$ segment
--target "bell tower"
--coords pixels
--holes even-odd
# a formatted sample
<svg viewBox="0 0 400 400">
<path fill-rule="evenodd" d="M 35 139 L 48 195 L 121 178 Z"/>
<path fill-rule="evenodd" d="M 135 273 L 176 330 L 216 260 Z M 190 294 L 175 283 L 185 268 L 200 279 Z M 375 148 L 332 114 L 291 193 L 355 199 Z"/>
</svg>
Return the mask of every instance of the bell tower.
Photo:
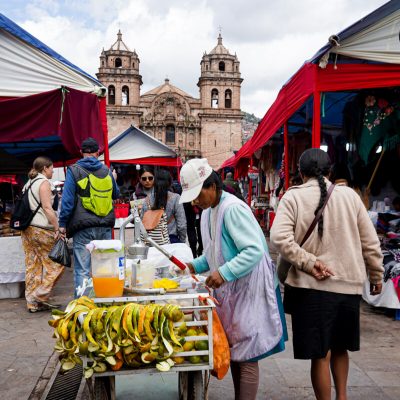
<svg viewBox="0 0 400 400">
<path fill-rule="evenodd" d="M 242 114 L 240 103 L 241 86 L 242 80 L 240 70 L 240 63 L 236 55 L 232 55 L 229 51 L 223 44 L 221 32 L 218 37 L 216 47 L 209 53 L 205 52 L 200 63 L 201 67 L 201 74 L 198 82 L 202 111 L 200 115 L 201 119 L 202 132 L 201 147 L 202 156 L 206 157 L 211 165 L 215 168 L 221 167 L 222 162 L 234 154 L 241 146 L 242 127 L 241 129 Z"/>
<path fill-rule="evenodd" d="M 122 34 L 120 29 L 117 35 L 117 41 L 107 50 L 103 49 L 100 58 L 100 66 L 97 74 L 97 77 L 107 89 L 107 119 L 109 131 L 109 139 L 126 130 L 132 124 L 138 126 L 141 114 L 139 110 L 140 90 L 142 83 L 142 78 L 139 71 L 140 60 L 135 50 L 131 51 L 122 39 Z"/>
</svg>

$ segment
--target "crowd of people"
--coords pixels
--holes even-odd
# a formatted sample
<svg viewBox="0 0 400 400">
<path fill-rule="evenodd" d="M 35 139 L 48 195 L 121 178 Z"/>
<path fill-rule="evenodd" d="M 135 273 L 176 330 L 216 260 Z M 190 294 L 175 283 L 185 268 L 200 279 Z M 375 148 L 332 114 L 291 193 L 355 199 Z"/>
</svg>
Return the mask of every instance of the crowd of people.
<svg viewBox="0 0 400 400">
<path fill-rule="evenodd" d="M 150 236 L 160 244 L 189 242 L 194 259 L 187 267 L 186 273 L 208 273 L 206 285 L 212 289 L 218 304 L 217 310 L 230 345 L 231 368 L 236 400 L 251 400 L 256 398 L 259 384 L 259 360 L 284 350 L 287 337 L 285 313 L 291 313 L 295 359 L 311 359 L 311 378 L 316 398 L 322 400 L 331 399 L 331 373 L 333 377 L 337 400 L 345 400 L 349 367 L 348 351 L 359 351 L 360 335 L 360 320 L 359 309 L 363 283 L 369 278 L 371 295 L 381 293 L 383 275 L 382 256 L 377 235 L 360 198 L 353 190 L 343 185 L 334 185 L 329 180 L 331 164 L 328 154 L 318 149 L 308 149 L 300 156 L 299 169 L 303 183 L 292 187 L 282 197 L 271 231 L 271 242 L 288 266 L 283 303 L 274 263 L 271 259 L 265 237 L 251 210 L 242 199 L 240 189 L 230 173 L 222 180 L 205 159 L 191 159 L 182 167 L 180 184 L 173 182 L 169 171 L 142 166 L 131 201 L 137 207 Z M 53 164 L 48 158 L 40 157 L 35 160 L 25 189 L 30 188 L 29 199 L 32 210 L 41 205 L 30 226 L 21 235 L 26 258 L 26 299 L 29 312 L 43 311 L 58 306 L 49 301 L 52 289 L 65 269 L 49 259 L 47 255 L 57 239 L 73 238 L 75 296 L 84 279 L 90 277 L 90 255 L 85 245 L 96 239 L 110 239 L 115 220 L 113 202 L 119 195 L 115 174 L 98 160 L 99 147 L 95 139 L 86 139 L 81 145 L 82 159 L 68 168 L 58 219 L 56 213 L 56 193 L 51 183 Z M 93 193 L 97 190 L 103 194 L 96 197 Z"/>
</svg>

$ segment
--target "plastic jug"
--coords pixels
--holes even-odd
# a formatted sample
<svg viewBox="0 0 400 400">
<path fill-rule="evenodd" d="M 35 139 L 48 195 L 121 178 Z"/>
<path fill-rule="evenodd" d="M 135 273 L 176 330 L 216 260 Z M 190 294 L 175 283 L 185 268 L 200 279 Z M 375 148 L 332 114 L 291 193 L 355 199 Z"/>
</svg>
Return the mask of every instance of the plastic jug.
<svg viewBox="0 0 400 400">
<path fill-rule="evenodd" d="M 91 253 L 91 261 L 92 277 L 95 295 L 97 297 L 122 297 L 125 278 L 124 263 L 124 253 L 123 248 L 119 251 L 111 249 L 102 250 L 94 249 Z"/>
<path fill-rule="evenodd" d="M 155 278 L 155 266 L 153 261 L 149 260 L 140 260 L 133 265 L 133 268 L 136 268 L 136 287 L 143 289 L 153 288 L 153 282 Z"/>
</svg>

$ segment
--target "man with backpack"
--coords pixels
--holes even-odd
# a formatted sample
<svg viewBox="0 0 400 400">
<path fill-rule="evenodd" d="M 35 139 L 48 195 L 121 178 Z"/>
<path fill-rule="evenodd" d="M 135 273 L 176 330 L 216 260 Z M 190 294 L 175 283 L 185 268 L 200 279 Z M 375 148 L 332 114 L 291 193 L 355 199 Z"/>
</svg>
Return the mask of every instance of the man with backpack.
<svg viewBox="0 0 400 400">
<path fill-rule="evenodd" d="M 118 198 L 120 193 L 113 175 L 107 166 L 103 165 L 98 159 L 99 153 L 99 146 L 96 140 L 90 137 L 82 142 L 81 149 L 82 159 L 68 168 L 64 185 L 59 222 L 59 235 L 73 238 L 74 274 L 75 297 L 77 297 L 77 288 L 83 284 L 84 279 L 90 277 L 91 261 L 89 252 L 85 247 L 91 240 L 106 240 L 111 239 L 111 231 L 115 222 L 115 217 L 112 200 Z"/>
</svg>

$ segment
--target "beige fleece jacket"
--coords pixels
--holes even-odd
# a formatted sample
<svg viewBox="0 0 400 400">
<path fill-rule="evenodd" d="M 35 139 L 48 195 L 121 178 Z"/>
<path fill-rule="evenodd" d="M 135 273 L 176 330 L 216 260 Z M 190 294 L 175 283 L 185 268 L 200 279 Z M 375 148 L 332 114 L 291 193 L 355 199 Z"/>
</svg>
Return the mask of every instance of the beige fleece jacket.
<svg viewBox="0 0 400 400">
<path fill-rule="evenodd" d="M 323 214 L 324 227 L 322 240 L 318 234 L 317 226 L 303 246 L 299 246 L 314 217 L 314 212 L 319 202 L 320 192 L 317 179 L 311 179 L 306 183 L 300 186 L 294 186 L 282 197 L 271 231 L 271 243 L 285 260 L 289 261 L 292 265 L 287 278 L 286 283 L 292 286 L 348 294 L 361 294 L 364 282 L 367 278 L 367 270 L 370 283 L 381 283 L 383 275 L 383 258 L 378 237 L 366 210 L 358 194 L 350 188 L 343 186 L 335 186 Z M 318 281 L 309 274 L 317 259 L 323 262 L 333 269 L 335 275 L 323 281 Z M 328 187 L 332 184 L 326 179 Z"/>
</svg>

